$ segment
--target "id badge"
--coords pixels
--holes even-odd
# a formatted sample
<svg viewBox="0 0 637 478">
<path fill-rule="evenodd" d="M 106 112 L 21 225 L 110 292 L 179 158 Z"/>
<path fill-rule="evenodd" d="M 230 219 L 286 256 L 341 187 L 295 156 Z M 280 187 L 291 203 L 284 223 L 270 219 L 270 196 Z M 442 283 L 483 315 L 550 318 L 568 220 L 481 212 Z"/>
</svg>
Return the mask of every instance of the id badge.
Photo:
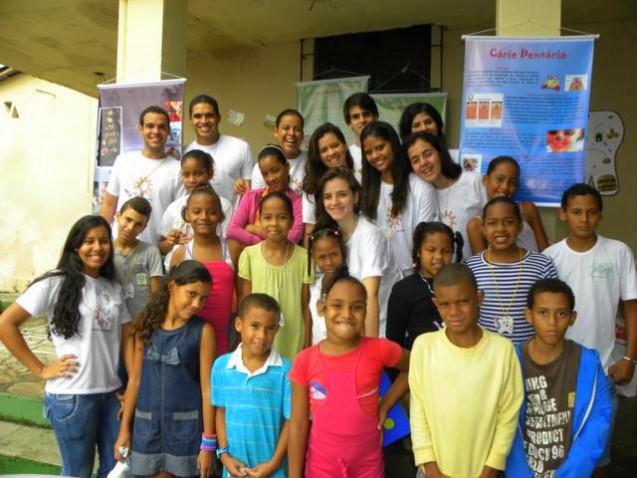
<svg viewBox="0 0 637 478">
<path fill-rule="evenodd" d="M 134 298 L 135 294 L 135 289 L 133 284 L 131 283 L 127 283 L 125 289 L 125 299 L 130 299 Z"/>
<path fill-rule="evenodd" d="M 136 276 L 136 282 L 138 286 L 146 286 L 148 285 L 148 281 L 147 277 L 145 273 L 137 273 Z"/>
</svg>

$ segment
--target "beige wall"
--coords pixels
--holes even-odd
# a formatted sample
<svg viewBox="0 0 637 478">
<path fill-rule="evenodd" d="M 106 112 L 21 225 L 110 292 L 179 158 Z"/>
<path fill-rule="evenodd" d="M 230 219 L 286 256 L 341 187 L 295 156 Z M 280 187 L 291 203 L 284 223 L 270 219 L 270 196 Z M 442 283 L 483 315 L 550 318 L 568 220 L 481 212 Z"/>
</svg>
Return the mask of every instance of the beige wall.
<svg viewBox="0 0 637 478">
<path fill-rule="evenodd" d="M 92 98 L 63 87 L 22 74 L 0 82 L 0 176 L 0 291 L 20 291 L 28 280 L 56 265 L 63 242 L 70 227 L 78 217 L 91 212 L 92 174 L 94 151 L 95 123 L 97 102 Z M 7 100 L 14 103 L 20 118 L 11 118 L 3 106 Z"/>
<path fill-rule="evenodd" d="M 254 153 L 268 142 L 273 142 L 272 128 L 264 126 L 264 119 L 266 115 L 276 116 L 283 108 L 296 108 L 296 90 L 293 84 L 299 80 L 300 64 L 300 49 L 299 42 L 266 46 L 246 51 L 238 51 L 226 57 L 217 57 L 204 53 L 190 53 L 187 59 L 186 106 L 193 97 L 202 93 L 210 94 L 219 101 L 222 117 L 220 129 L 223 133 L 244 138 L 250 143 Z M 245 113 L 244 123 L 240 126 L 234 126 L 227 122 L 229 110 Z M 194 139 L 194 134 L 187 120 L 184 126 L 186 144 Z"/>
<path fill-rule="evenodd" d="M 0 83 L 0 108 L 4 101 L 14 101 L 21 115 L 19 119 L 11 119 L 0 109 L 0 211 L 0 292 L 22 286 L 35 275 L 55 265 L 61 245 L 72 220 L 90 211 L 96 105 L 96 100 L 57 85 L 21 75 Z M 263 125 L 264 117 L 296 105 L 295 83 L 299 78 L 299 41 L 234 52 L 227 56 L 191 52 L 187 59 L 186 104 L 196 93 L 210 93 L 220 101 L 223 119 L 220 128 L 225 133 L 245 138 L 256 152 L 265 143 L 273 141 L 271 129 Z M 631 193 L 637 183 L 637 137 L 632 132 L 637 129 L 637 97 L 632 93 L 635 73 L 634 46 L 637 35 L 630 20 L 588 25 L 569 25 L 573 28 L 601 34 L 596 46 L 592 90 L 591 109 L 613 109 L 624 119 L 625 137 L 617 158 L 620 193 L 608 199 L 600 233 L 626 242 L 637 250 L 636 206 Z M 445 37 L 443 90 L 448 92 L 447 134 L 453 147 L 458 141 L 464 50 L 461 34 L 489 28 L 487 24 L 461 30 L 446 30 Z M 542 215 L 551 240 L 564 238 L 565 230 L 552 210 L 545 210 Z M 243 126 L 233 126 L 226 121 L 230 109 L 246 114 Z M 184 129 L 186 143 L 194 138 L 187 121 Z M 305 79 L 311 79 L 311 58 L 305 62 Z M 311 44 L 305 50 L 311 52 Z"/>
<path fill-rule="evenodd" d="M 637 73 L 637 63 L 635 49 L 637 42 L 637 33 L 635 19 L 630 20 L 601 23 L 572 25 L 574 29 L 601 34 L 596 43 L 593 69 L 590 110 L 611 110 L 617 112 L 624 122 L 624 139 L 616 157 L 617 172 L 620 188 L 617 196 L 605 196 L 603 220 L 600 229 L 600 234 L 624 241 L 635 251 L 637 251 L 637 156 L 637 98 L 635 92 L 635 81 Z"/>
</svg>

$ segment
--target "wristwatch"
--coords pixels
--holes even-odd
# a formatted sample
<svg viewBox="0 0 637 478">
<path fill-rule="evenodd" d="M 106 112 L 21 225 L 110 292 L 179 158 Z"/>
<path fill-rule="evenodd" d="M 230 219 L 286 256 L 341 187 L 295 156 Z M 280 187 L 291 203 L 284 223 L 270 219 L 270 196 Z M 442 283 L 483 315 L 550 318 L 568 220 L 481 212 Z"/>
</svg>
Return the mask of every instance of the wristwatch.
<svg viewBox="0 0 637 478">
<path fill-rule="evenodd" d="M 229 454 L 229 449 L 224 447 L 220 448 L 219 447 L 216 451 L 216 455 L 219 459 L 225 454 Z"/>
</svg>

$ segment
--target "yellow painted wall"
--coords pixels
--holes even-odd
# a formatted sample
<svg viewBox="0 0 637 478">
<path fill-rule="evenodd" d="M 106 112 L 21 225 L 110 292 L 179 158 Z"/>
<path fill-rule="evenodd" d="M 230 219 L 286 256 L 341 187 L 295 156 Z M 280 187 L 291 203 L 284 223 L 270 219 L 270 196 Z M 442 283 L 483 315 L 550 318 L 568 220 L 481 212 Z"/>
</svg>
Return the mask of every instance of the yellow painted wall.
<svg viewBox="0 0 637 478">
<path fill-rule="evenodd" d="M 0 291 L 20 290 L 35 276 L 55 266 L 68 230 L 77 217 L 91 212 L 95 125 L 97 100 L 67 88 L 22 74 L 0 82 Z M 12 118 L 3 106 L 7 100 L 14 103 L 20 118 Z"/>
<path fill-rule="evenodd" d="M 0 291 L 12 290 L 55 264 L 70 223 L 82 214 L 90 211 L 96 105 L 96 100 L 56 85 L 21 75 L 0 83 L 0 212 Z M 263 125 L 265 114 L 276 116 L 282 109 L 296 106 L 295 82 L 299 79 L 299 42 L 292 42 L 233 52 L 226 56 L 190 52 L 187 58 L 186 104 L 196 94 L 209 93 L 220 101 L 222 115 L 221 132 L 247 139 L 255 153 L 265 143 L 273 141 L 271 129 Z M 573 28 L 602 34 L 596 45 L 592 87 L 591 110 L 608 109 L 619 113 L 625 123 L 625 138 L 617 159 L 620 190 L 618 196 L 606 198 L 604 218 L 600 230 L 602 234 L 625 241 L 635 250 L 637 246 L 637 209 L 631 193 L 637 182 L 637 134 L 637 97 L 632 93 L 636 70 L 633 51 L 637 36 L 631 21 L 617 21 L 587 25 L 568 25 Z M 464 47 L 461 34 L 486 29 L 489 25 L 477 25 L 464 30 L 446 30 L 445 37 L 443 90 L 448 92 L 447 134 L 453 147 L 458 142 Z M 565 231 L 552 209 L 542 213 L 551 241 L 564 237 Z M 15 101 L 21 116 L 19 120 L 11 119 L 1 110 L 3 101 Z M 226 121 L 230 109 L 246 114 L 243 126 L 233 126 Z M 194 138 L 187 121 L 184 128 L 186 143 Z M 310 79 L 311 59 L 305 62 L 305 79 Z M 55 94 L 38 93 L 36 89 Z"/>
<path fill-rule="evenodd" d="M 219 101 L 222 117 L 221 132 L 246 139 L 255 153 L 268 142 L 273 142 L 272 128 L 264 126 L 264 119 L 266 115 L 276 116 L 283 109 L 296 107 L 296 89 L 294 83 L 299 80 L 300 62 L 299 64 L 300 49 L 299 42 L 293 42 L 266 46 L 250 50 L 237 51 L 225 57 L 216 57 L 207 53 L 190 53 L 187 59 L 186 106 L 194 96 L 203 93 L 211 95 Z M 245 113 L 245 122 L 240 126 L 234 126 L 226 121 L 230 110 Z M 184 126 L 186 144 L 194 139 L 192 129 L 187 121 Z"/>
</svg>

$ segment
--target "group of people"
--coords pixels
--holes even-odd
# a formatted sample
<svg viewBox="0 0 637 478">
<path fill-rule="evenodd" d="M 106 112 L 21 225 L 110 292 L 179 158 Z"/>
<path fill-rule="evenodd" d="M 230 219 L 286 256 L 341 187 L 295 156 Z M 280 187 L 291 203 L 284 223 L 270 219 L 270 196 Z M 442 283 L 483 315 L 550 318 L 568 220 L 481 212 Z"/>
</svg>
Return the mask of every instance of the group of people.
<svg viewBox="0 0 637 478">
<path fill-rule="evenodd" d="M 387 448 L 380 447 L 387 413 L 400 402 L 408 407 L 411 435 L 395 445 L 411 462 L 411 477 L 466 477 L 585 477 L 609 462 L 610 435 L 617 404 L 614 385 L 631 381 L 637 357 L 637 275 L 632 251 L 623 243 L 597 234 L 603 203 L 599 192 L 585 184 L 575 184 L 563 193 L 560 215 L 568 227 L 568 237 L 550 246 L 535 205 L 514 200 L 523 170 L 512 156 L 493 157 L 484 176 L 462 170 L 448 152 L 441 115 L 425 102 L 406 107 L 397 130 L 380 119 L 374 99 L 361 92 L 346 99 L 343 114 L 357 141 L 348 146 L 342 131 L 330 122 L 317 127 L 303 152 L 304 118 L 296 109 L 279 113 L 274 130 L 275 143 L 261 148 L 254 163 L 247 142 L 219 133 L 221 113 L 216 99 L 201 94 L 191 101 L 188 114 L 196 136 L 179 162 L 167 156 L 164 147 L 170 131 L 168 113 L 153 105 L 140 114 L 139 130 L 144 142 L 144 150 L 117 157 L 99 216 L 84 216 L 71 227 L 57 267 L 37 278 L 0 317 L 0 340 L 32 373 L 47 380 L 43 407 L 58 440 L 65 476 L 91 476 L 96 448 L 100 458 L 98 477 L 104 477 L 117 461 L 127 460 L 132 476 L 212 476 L 220 461 L 224 477 L 393 477 Z M 28 348 L 19 326 L 33 315 L 46 315 L 57 359 L 45 364 Z M 625 357 L 612 362 L 616 315 L 621 304 L 629 341 Z M 394 369 L 392 386 L 381 395 L 379 384 L 384 369 Z"/>
</svg>

